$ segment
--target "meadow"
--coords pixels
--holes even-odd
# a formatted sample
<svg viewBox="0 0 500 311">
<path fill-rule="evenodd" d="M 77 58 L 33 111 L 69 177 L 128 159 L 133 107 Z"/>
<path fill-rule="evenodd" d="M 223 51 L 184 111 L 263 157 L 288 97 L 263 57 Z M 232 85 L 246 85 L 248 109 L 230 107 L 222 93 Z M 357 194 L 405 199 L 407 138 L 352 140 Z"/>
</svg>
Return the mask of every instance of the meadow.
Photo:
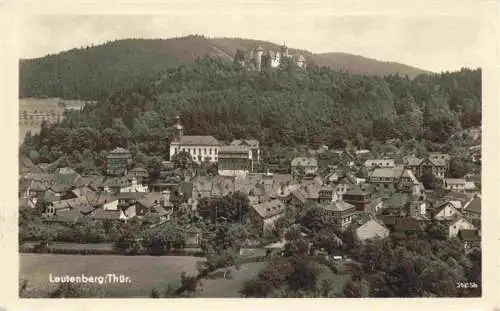
<svg viewBox="0 0 500 311">
<path fill-rule="evenodd" d="M 101 276 L 109 273 L 120 274 L 130 277 L 130 284 L 116 284 L 92 285 L 99 288 L 105 298 L 149 298 L 152 290 L 156 289 L 162 293 L 169 285 L 176 289 L 180 284 L 181 273 L 185 272 L 189 277 L 197 275 L 196 262 L 205 260 L 199 257 L 177 256 L 131 256 L 109 255 L 65 255 L 43 254 L 31 254 L 21 253 L 20 258 L 20 281 L 28 280 L 27 291 L 29 297 L 46 297 L 49 291 L 53 290 L 58 286 L 49 282 L 49 275 L 72 275 Z M 239 291 L 245 282 L 255 277 L 265 266 L 266 262 L 244 263 L 238 269 L 231 267 L 233 279 L 224 279 L 222 275 L 202 280 L 203 287 L 193 295 L 198 298 L 236 298 L 240 297 Z M 218 275 L 217 271 L 212 275 Z"/>
<path fill-rule="evenodd" d="M 27 291 L 30 297 L 46 297 L 47 293 L 58 286 L 49 282 L 49 275 L 72 275 L 77 276 L 83 274 L 87 276 L 101 276 L 111 273 L 124 275 L 130 277 L 131 282 L 127 284 L 113 283 L 115 284 L 94 285 L 103 290 L 105 297 L 120 298 L 124 297 L 133 298 L 148 298 L 153 288 L 165 289 L 169 284 L 175 288 L 179 286 L 182 272 L 193 276 L 197 274 L 196 262 L 204 259 L 196 257 L 176 256 L 130 256 L 108 255 L 64 255 L 42 254 L 20 254 L 20 280 L 28 280 Z"/>
</svg>

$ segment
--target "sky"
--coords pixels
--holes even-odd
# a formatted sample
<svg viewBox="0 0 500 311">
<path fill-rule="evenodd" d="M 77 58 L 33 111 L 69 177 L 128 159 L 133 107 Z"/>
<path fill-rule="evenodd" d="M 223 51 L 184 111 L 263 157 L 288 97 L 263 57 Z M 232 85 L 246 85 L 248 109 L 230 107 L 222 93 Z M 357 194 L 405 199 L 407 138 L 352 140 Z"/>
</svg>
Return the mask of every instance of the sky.
<svg viewBox="0 0 500 311">
<path fill-rule="evenodd" d="M 491 53 L 497 49 L 494 38 L 498 21 L 491 8 L 491 1 L 473 0 L 423 0 L 416 3 L 402 1 L 382 0 L 372 1 L 344 0 L 330 1 L 296 1 L 292 0 L 254 1 L 219 1 L 201 2 L 187 1 L 170 1 L 168 6 L 135 5 L 109 6 L 103 5 L 96 16 L 97 11 L 88 6 L 75 6 L 59 9 L 33 10 L 20 18 L 19 54 L 20 58 L 33 58 L 70 49 L 125 38 L 166 38 L 197 34 L 213 37 L 235 37 L 264 40 L 280 44 L 285 42 L 289 47 L 308 50 L 314 53 L 341 52 L 354 54 L 385 61 L 394 61 L 437 72 L 458 70 L 462 67 L 483 67 L 491 58 Z"/>
</svg>

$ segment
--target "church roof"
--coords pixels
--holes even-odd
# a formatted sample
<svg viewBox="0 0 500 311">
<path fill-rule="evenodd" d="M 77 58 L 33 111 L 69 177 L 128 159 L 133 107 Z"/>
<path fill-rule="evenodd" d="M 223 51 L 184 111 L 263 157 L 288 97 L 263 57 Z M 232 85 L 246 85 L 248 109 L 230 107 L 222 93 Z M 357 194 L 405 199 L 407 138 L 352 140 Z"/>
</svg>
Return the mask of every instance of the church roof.
<svg viewBox="0 0 500 311">
<path fill-rule="evenodd" d="M 183 135 L 180 140 L 179 143 L 180 145 L 191 146 L 218 146 L 221 144 L 220 143 L 217 139 L 212 136 L 199 136 Z"/>
</svg>

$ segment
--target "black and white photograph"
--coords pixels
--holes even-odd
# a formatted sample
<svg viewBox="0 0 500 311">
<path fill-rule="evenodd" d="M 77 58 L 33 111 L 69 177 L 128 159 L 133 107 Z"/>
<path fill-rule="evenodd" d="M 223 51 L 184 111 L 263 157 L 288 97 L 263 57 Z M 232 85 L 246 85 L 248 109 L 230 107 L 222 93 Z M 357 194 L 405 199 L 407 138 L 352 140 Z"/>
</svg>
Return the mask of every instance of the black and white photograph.
<svg viewBox="0 0 500 311">
<path fill-rule="evenodd" d="M 498 33 L 486 17 L 485 1 L 458 1 L 449 9 L 450 1 L 425 1 L 429 5 L 373 5 L 362 1 L 306 2 L 267 1 L 230 3 L 174 2 L 171 8 L 149 12 L 105 14 L 98 10 L 69 13 L 42 11 L 19 16 L 18 63 L 17 223 L 18 298 L 144 298 L 149 299 L 212 298 L 481 298 L 485 294 L 483 209 L 496 210 L 495 202 L 483 200 L 484 158 L 483 67 L 488 64 L 486 48 L 497 50 Z"/>
</svg>

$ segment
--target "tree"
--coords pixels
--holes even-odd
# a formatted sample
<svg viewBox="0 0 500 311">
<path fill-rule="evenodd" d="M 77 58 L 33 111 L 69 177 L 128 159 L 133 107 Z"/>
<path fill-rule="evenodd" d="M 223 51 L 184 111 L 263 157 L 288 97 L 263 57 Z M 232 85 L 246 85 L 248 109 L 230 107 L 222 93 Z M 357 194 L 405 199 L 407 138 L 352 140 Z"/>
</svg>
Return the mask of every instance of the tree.
<svg viewBox="0 0 500 311">
<path fill-rule="evenodd" d="M 153 288 L 155 289 L 152 289 L 150 296 L 150 298 L 160 298 L 160 295 L 157 289 Z"/>
<path fill-rule="evenodd" d="M 175 169 L 176 168 L 179 168 L 184 170 L 188 168 L 189 166 L 193 161 L 191 156 L 188 152 L 182 151 L 176 154 L 175 154 L 171 160 L 174 164 Z"/>
<path fill-rule="evenodd" d="M 234 58 L 234 62 L 237 63 L 244 62 L 245 60 L 245 56 L 243 51 L 239 49 L 238 49 L 235 54 Z"/>
<path fill-rule="evenodd" d="M 447 173 L 450 178 L 461 178 L 469 172 L 470 172 L 470 166 L 469 168 L 464 160 L 465 159 L 459 158 L 454 157 L 450 159 L 449 168 Z"/>
</svg>

